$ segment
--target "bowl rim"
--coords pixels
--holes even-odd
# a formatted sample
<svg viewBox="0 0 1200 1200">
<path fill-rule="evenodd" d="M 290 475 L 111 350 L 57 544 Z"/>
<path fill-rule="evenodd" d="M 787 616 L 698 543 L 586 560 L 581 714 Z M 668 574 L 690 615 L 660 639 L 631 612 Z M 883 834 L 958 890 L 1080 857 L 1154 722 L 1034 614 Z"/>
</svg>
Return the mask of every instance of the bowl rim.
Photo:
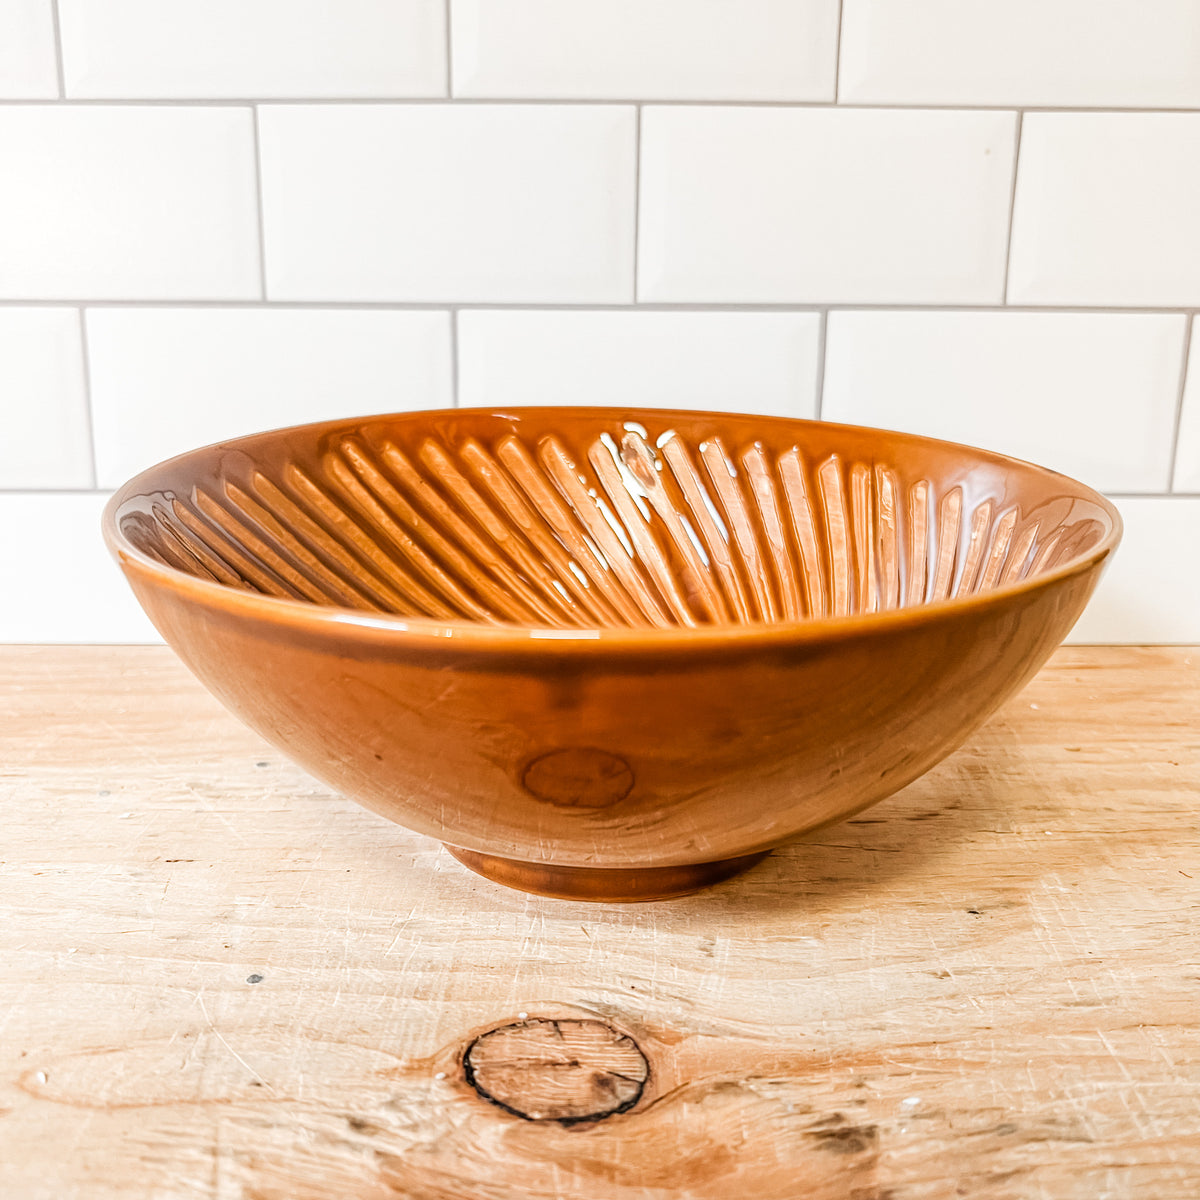
<svg viewBox="0 0 1200 1200">
<path fill-rule="evenodd" d="M 1031 595 L 1090 570 L 1115 551 L 1125 527 L 1120 512 L 1108 497 L 1077 479 L 1031 461 L 955 441 L 874 426 L 762 414 L 695 409 L 582 405 L 534 405 L 511 408 L 488 406 L 414 410 L 347 417 L 278 427 L 195 447 L 138 471 L 111 494 L 100 519 L 107 549 L 124 570 L 129 564 L 181 596 L 216 606 L 231 614 L 377 642 L 381 634 L 399 637 L 406 643 L 453 641 L 460 649 L 500 650 L 645 651 L 735 645 L 740 647 L 829 641 L 922 624 L 943 615 L 980 613 L 1017 597 Z M 1093 503 L 1108 515 L 1111 527 L 1095 547 L 1048 572 L 976 593 L 886 610 L 765 623 L 682 625 L 638 627 L 612 626 L 555 627 L 481 622 L 384 613 L 275 596 L 236 588 L 179 570 L 139 550 L 122 534 L 116 514 L 132 497 L 159 490 L 152 482 L 155 475 L 194 456 L 220 450 L 237 450 L 256 439 L 304 431 L 314 437 L 371 423 L 427 417 L 474 415 L 519 421 L 528 414 L 594 415 L 627 420 L 679 417 L 770 421 L 871 435 L 966 452 L 993 465 L 1031 470 L 1066 482 L 1073 497 Z"/>
</svg>

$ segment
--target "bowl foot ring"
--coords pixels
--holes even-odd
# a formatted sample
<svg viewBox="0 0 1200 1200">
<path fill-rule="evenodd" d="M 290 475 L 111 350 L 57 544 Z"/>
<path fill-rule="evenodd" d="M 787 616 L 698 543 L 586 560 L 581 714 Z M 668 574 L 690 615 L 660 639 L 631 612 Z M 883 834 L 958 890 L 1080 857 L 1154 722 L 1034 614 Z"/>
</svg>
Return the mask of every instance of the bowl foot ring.
<svg viewBox="0 0 1200 1200">
<path fill-rule="evenodd" d="M 522 891 L 554 898 L 602 902 L 634 902 L 666 899 L 689 894 L 721 882 L 752 867 L 766 857 L 767 852 L 710 862 L 650 868 L 589 868 L 565 867 L 506 859 L 446 844 L 446 849 L 464 866 L 492 881 Z"/>
</svg>

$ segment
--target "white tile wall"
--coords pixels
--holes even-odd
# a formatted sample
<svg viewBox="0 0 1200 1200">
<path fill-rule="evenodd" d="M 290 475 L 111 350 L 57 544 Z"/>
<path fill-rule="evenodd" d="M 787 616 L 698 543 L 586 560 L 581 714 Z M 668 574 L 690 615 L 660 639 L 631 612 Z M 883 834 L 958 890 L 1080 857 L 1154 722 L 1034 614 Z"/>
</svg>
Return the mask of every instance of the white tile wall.
<svg viewBox="0 0 1200 1200">
<path fill-rule="evenodd" d="M 58 87 L 53 20 L 52 0 L 0 0 L 0 98 L 46 99 L 58 96 Z"/>
<path fill-rule="evenodd" d="M 1200 644 L 1200 553 L 1200 497 L 1136 497 L 1118 502 L 1125 525 L 1124 538 L 1094 597 L 1068 640 L 1078 643 L 1135 642 Z"/>
<path fill-rule="evenodd" d="M 455 96 L 647 99 L 833 100 L 835 88 L 838 0 L 609 0 L 453 0 L 452 9 L 453 82 Z"/>
<path fill-rule="evenodd" d="M 1078 638 L 1200 641 L 1197 556 L 1168 551 L 1200 543 L 1200 347 L 1184 346 L 1200 302 L 1200 8 L 1198 0 L 94 0 L 0 0 L 0 562 L 35 562 L 63 584 L 53 596 L 0 587 L 0 638 L 112 640 L 150 636 L 100 546 L 95 525 L 104 490 L 164 455 L 245 431 L 351 413 L 436 405 L 565 401 L 729 408 L 833 417 L 927 431 L 1035 458 L 1111 489 L 1130 520 L 1126 542 Z"/>
<path fill-rule="evenodd" d="M 1121 492 L 1166 491 L 1169 482 L 1171 438 L 1175 420 L 1186 319 L 1182 315 L 944 312 L 841 312 L 830 314 L 827 339 L 823 415 L 828 420 L 896 428 L 986 447 L 1041 463 L 1102 488 Z"/>
<path fill-rule="evenodd" d="M 458 316 L 459 402 L 465 406 L 509 406 L 521 404 L 562 404 L 685 407 L 796 416 L 815 416 L 821 317 L 811 313 L 503 311 L 465 311 Z"/>
<path fill-rule="evenodd" d="M 625 302 L 632 298 L 632 251 L 634 224 L 635 110 L 619 106 L 353 106 L 265 106 L 260 121 L 269 297 L 276 299 L 328 299 L 595 302 Z"/>
<path fill-rule="evenodd" d="M 0 194 L 0 297 L 19 299 L 135 299 L 242 299 L 260 295 L 251 114 L 248 109 L 159 107 L 34 105 L 0 107 L 0 160 L 4 173 Z"/>
<path fill-rule="evenodd" d="M 1200 305 L 1200 113 L 1076 114 L 1032 113 L 1024 117 L 1014 219 L 1008 298 L 1013 303 L 1104 305 Z"/>
<path fill-rule="evenodd" d="M 839 98 L 849 102 L 997 105 L 1129 107 L 1184 107 L 1200 105 L 1200 5 L 1190 0 L 843 0 Z"/>
<path fill-rule="evenodd" d="M 97 465 L 100 487 L 116 487 L 141 469 L 193 447 L 264 429 L 364 413 L 451 406 L 450 314 L 444 312 L 151 308 L 91 309 L 87 314 Z"/>
<path fill-rule="evenodd" d="M 1183 398 L 1174 471 L 1173 487 L 1176 492 L 1200 494 L 1200 346 L 1200 325 L 1193 320 L 1187 382 Z"/>
<path fill-rule="evenodd" d="M 1010 113 L 715 107 L 648 107 L 642 119 L 639 298 L 649 301 L 995 303 L 1002 297 L 1016 118 Z"/>
<path fill-rule="evenodd" d="M 204 0 L 59 0 L 66 96 L 112 98 L 143 97 L 417 97 L 446 95 L 445 0 Z"/>
<path fill-rule="evenodd" d="M 141 611 L 100 538 L 100 516 L 108 496 L 95 493 L 69 494 L 11 492 L 0 494 L 0 565 L 20 564 L 21 582 L 6 574 L 6 585 L 0 588 L 0 626 L 7 641 L 38 643 L 83 642 L 153 642 L 161 639 Z"/>
<path fill-rule="evenodd" d="M 88 488 L 92 486 L 91 446 L 82 354 L 80 314 L 72 308 L 0 308 L 0 488 Z"/>
</svg>

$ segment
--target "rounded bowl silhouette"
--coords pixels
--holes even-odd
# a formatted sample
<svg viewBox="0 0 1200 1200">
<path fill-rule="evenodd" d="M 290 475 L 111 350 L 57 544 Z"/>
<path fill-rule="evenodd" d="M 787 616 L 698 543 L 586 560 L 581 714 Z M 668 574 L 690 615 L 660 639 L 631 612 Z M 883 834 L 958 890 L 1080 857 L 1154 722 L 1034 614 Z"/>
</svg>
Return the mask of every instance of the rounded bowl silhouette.
<svg viewBox="0 0 1200 1200">
<path fill-rule="evenodd" d="M 1098 493 L 1059 474 L 996 454 L 911 435 L 809 421 L 698 412 L 564 407 L 407 413 L 294 427 L 196 450 L 143 472 L 113 495 L 103 520 L 106 538 L 146 612 L 191 670 L 238 716 L 319 779 L 401 825 L 442 840 L 461 862 L 492 879 L 539 894 L 601 900 L 651 899 L 684 893 L 733 875 L 785 840 L 874 804 L 931 768 L 1036 671 L 1079 616 L 1121 534 L 1118 512 Z"/>
</svg>

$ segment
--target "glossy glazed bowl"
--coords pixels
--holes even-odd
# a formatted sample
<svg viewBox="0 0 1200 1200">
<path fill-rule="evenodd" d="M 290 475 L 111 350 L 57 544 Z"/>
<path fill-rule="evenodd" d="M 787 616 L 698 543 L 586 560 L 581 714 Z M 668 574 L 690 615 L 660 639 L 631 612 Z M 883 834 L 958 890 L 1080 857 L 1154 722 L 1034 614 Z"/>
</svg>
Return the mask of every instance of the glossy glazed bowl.
<svg viewBox="0 0 1200 1200">
<path fill-rule="evenodd" d="M 1087 486 L 1023 462 L 931 439 L 817 422 L 691 412 L 531 407 L 510 413 L 458 410 L 374 417 L 280 430 L 194 451 L 144 472 L 115 493 L 105 513 L 105 535 L 147 614 L 191 669 L 230 709 L 315 776 L 388 818 L 443 841 L 462 862 L 494 880 L 541 894 L 603 900 L 648 899 L 683 893 L 734 874 L 785 840 L 873 804 L 927 771 L 1035 672 L 1077 619 L 1121 533 L 1117 510 Z"/>
</svg>

